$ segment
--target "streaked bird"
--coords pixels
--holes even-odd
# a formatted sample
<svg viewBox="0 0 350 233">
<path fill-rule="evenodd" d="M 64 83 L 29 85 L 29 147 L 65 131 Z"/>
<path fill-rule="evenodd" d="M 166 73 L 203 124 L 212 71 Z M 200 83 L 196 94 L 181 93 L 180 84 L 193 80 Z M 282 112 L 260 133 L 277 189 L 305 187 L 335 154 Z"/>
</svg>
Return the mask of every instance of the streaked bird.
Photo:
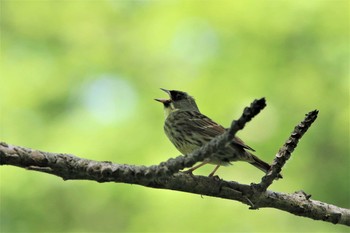
<svg viewBox="0 0 350 233">
<path fill-rule="evenodd" d="M 193 97 L 184 92 L 175 90 L 160 89 L 164 91 L 169 95 L 170 99 L 154 99 L 164 104 L 165 119 L 164 130 L 168 138 L 181 153 L 185 155 L 191 153 L 195 150 L 203 146 L 217 136 L 224 133 L 226 129 L 201 113 Z M 220 166 L 226 166 L 235 161 L 246 161 L 266 173 L 270 169 L 270 165 L 260 159 L 248 151 L 254 151 L 251 147 L 247 146 L 240 138 L 235 137 L 229 145 L 223 149 L 216 152 L 202 162 L 198 165 L 193 167 L 186 171 L 187 172 L 191 173 L 198 168 L 208 163 L 216 165 L 215 169 L 208 176 L 213 176 Z"/>
</svg>

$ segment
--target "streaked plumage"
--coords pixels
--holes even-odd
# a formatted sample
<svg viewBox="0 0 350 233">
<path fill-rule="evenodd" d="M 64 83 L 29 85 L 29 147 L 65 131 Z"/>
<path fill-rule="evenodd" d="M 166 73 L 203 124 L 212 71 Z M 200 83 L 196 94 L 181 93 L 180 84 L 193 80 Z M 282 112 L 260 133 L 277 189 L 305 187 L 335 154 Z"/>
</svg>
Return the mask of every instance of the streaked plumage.
<svg viewBox="0 0 350 233">
<path fill-rule="evenodd" d="M 169 139 L 182 154 L 188 154 L 204 145 L 217 136 L 224 133 L 226 129 L 206 116 L 201 114 L 193 98 L 184 92 L 173 90 L 170 91 L 163 89 L 161 89 L 169 94 L 170 99 L 155 99 L 158 101 L 163 103 L 166 117 L 164 127 L 164 131 Z M 215 153 L 204 162 L 188 170 L 191 172 L 201 166 L 208 163 L 215 164 L 217 165 L 213 172 L 208 176 L 213 176 L 217 169 L 222 165 L 227 165 L 234 161 L 245 161 L 250 163 L 266 173 L 269 170 L 270 166 L 246 150 L 254 151 L 250 146 L 245 145 L 243 141 L 237 137 L 235 137 L 229 146 L 222 150 Z"/>
</svg>

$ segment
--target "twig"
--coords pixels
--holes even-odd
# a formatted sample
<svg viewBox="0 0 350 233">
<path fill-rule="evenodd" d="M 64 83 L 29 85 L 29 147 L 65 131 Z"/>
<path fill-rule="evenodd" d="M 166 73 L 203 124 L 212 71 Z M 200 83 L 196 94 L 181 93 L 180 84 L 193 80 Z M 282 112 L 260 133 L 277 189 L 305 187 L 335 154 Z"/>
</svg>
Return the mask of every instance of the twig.
<svg viewBox="0 0 350 233">
<path fill-rule="evenodd" d="M 309 128 L 316 119 L 318 114 L 318 110 L 315 110 L 308 113 L 303 121 L 295 127 L 289 138 L 282 147 L 277 154 L 271 166 L 270 171 L 262 178 L 261 183 L 254 187 L 261 191 L 265 191 L 279 175 L 284 165 L 289 158 L 296 147 L 300 139 Z"/>
</svg>

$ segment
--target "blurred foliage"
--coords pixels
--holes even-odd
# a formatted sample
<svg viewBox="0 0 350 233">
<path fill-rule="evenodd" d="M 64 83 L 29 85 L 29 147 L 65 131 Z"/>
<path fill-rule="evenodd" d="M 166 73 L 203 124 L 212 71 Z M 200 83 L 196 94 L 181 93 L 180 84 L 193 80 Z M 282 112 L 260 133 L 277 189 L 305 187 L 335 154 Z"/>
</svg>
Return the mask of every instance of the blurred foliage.
<svg viewBox="0 0 350 233">
<path fill-rule="evenodd" d="M 0 140 L 8 143 L 47 151 L 72 153 L 85 158 L 122 163 L 152 165 L 179 154 L 163 134 L 163 108 L 152 99 L 166 96 L 158 87 L 183 90 L 195 96 L 202 111 L 227 127 L 254 98 L 267 97 L 268 107 L 239 134 L 265 161 L 271 161 L 296 124 L 300 122 L 308 111 L 320 109 L 319 117 L 300 143 L 283 172 L 285 178 L 273 184 L 271 189 L 290 193 L 302 189 L 315 199 L 350 208 L 349 84 L 349 0 L 324 0 L 174 1 L 82 1 L 37 1 L 1 0 L 1 41 Z M 134 185 L 106 183 L 102 184 L 86 181 L 63 181 L 56 177 L 3 165 L 0 169 L 1 181 L 0 232 L 7 232 L 285 232 L 344 232 L 346 228 L 295 216 L 273 209 L 250 210 L 241 203 L 179 192 L 146 188 Z M 263 173 L 248 164 L 238 163 L 217 171 L 220 177 L 245 183 L 258 182 Z M 204 175 L 209 173 L 213 167 L 208 165 L 196 172 Z"/>
</svg>

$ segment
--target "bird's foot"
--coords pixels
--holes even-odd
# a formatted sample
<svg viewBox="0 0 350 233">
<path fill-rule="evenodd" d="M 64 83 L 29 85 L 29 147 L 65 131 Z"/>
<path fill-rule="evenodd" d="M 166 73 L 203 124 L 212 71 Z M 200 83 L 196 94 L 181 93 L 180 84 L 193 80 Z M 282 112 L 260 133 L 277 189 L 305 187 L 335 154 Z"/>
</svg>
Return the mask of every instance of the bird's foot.
<svg viewBox="0 0 350 233">
<path fill-rule="evenodd" d="M 192 169 L 189 169 L 185 171 L 181 171 L 184 173 L 189 175 L 194 176 L 193 171 Z"/>
<path fill-rule="evenodd" d="M 210 174 L 209 174 L 208 178 L 209 177 L 215 180 L 220 180 L 220 177 L 218 175 Z"/>
</svg>

